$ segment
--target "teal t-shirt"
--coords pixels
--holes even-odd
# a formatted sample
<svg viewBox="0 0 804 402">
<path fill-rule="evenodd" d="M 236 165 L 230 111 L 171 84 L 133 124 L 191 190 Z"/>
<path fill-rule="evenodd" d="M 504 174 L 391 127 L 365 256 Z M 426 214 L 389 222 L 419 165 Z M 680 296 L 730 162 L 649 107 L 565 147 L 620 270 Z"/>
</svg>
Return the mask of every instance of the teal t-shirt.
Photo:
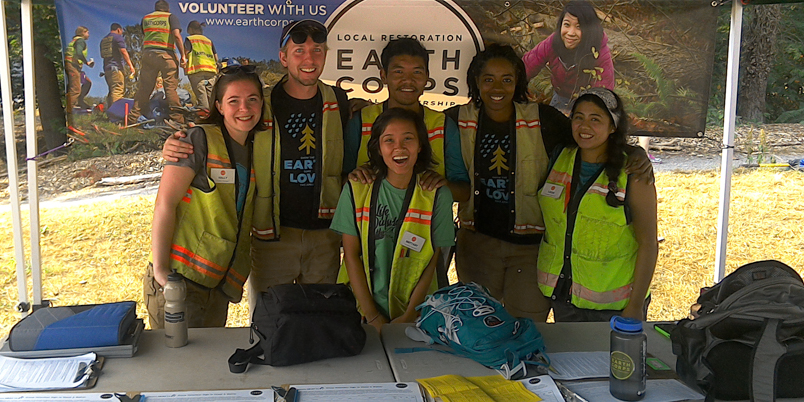
<svg viewBox="0 0 804 402">
<path fill-rule="evenodd" d="M 377 200 L 378 204 L 377 208 L 375 244 L 375 269 L 371 278 L 374 301 L 381 313 L 388 317 L 388 291 L 391 274 L 391 267 L 398 234 L 396 228 L 397 221 L 400 217 L 406 190 L 393 187 L 387 180 L 382 180 Z M 437 190 L 436 201 L 432 218 L 432 239 L 428 239 L 432 244 L 434 248 L 454 246 L 454 228 L 452 218 L 452 205 L 453 201 L 450 190 L 445 186 Z M 360 237 L 356 223 L 350 186 L 344 186 L 330 228 L 340 234 L 345 234 Z"/>
</svg>

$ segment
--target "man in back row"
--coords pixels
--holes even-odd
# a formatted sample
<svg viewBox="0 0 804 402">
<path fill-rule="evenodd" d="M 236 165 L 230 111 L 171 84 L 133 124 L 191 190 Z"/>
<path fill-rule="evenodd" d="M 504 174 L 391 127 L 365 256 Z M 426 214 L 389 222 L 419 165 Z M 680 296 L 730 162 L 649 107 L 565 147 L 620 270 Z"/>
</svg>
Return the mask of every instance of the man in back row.
<svg viewBox="0 0 804 402">
<path fill-rule="evenodd" d="M 337 277 L 339 262 L 340 236 L 328 229 L 341 192 L 343 159 L 343 129 L 349 118 L 348 98 L 343 90 L 322 83 L 319 79 L 325 64 L 327 31 L 322 23 L 312 20 L 294 21 L 283 28 L 280 42 L 279 61 L 288 72 L 265 97 L 266 105 L 264 117 L 272 134 L 260 136 L 254 142 L 254 163 L 257 193 L 255 201 L 252 238 L 252 270 L 248 281 L 249 307 L 252 312 L 259 293 L 275 285 L 291 283 L 334 283 Z M 166 143 L 163 155 L 168 161 L 187 156 L 192 150 L 188 144 L 171 137 Z"/>
<path fill-rule="evenodd" d="M 103 60 L 103 67 L 104 75 L 109 91 L 106 100 L 106 108 L 116 101 L 124 97 L 125 91 L 125 86 L 124 61 L 130 70 L 130 75 L 133 77 L 136 71 L 128 53 L 125 40 L 123 36 L 123 27 L 118 23 L 111 23 L 110 32 L 100 41 L 100 53 Z"/>
<path fill-rule="evenodd" d="M 184 118 L 181 113 L 173 109 L 181 106 L 177 91 L 179 79 L 179 66 L 184 67 L 186 63 L 184 47 L 178 18 L 170 12 L 169 4 L 164 0 L 159 0 L 155 2 L 154 11 L 144 16 L 141 22 L 144 34 L 143 41 L 143 51 L 141 57 L 139 84 L 134 99 L 134 105 L 129 116 L 129 122 L 136 121 L 143 113 L 143 108 L 147 109 L 150 97 L 153 91 L 158 77 L 161 73 L 166 98 L 171 109 L 169 114 L 171 119 L 178 123 L 184 123 Z M 178 62 L 175 51 L 177 47 L 179 51 Z M 145 115 L 149 118 L 150 111 L 145 110 Z"/>
</svg>

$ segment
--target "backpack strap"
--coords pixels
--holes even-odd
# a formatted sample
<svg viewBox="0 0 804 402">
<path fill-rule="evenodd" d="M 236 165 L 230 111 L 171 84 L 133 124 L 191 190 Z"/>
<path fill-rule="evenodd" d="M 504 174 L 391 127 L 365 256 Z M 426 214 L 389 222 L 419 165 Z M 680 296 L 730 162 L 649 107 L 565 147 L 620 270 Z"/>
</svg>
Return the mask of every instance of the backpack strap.
<svg viewBox="0 0 804 402">
<path fill-rule="evenodd" d="M 751 369 L 749 389 L 752 402 L 771 402 L 775 401 L 775 386 L 777 363 L 781 356 L 787 352 L 786 347 L 778 342 L 777 337 L 777 332 L 781 319 L 767 319 L 761 336 L 755 347 Z"/>
<path fill-rule="evenodd" d="M 249 363 L 264 365 L 269 365 L 264 359 L 260 358 L 264 353 L 260 343 L 263 338 L 261 334 L 255 330 L 252 323 L 250 338 L 251 343 L 253 340 L 253 334 L 257 333 L 258 337 L 257 344 L 246 350 L 238 348 L 230 357 L 228 361 L 230 372 L 238 374 L 246 371 Z"/>
</svg>

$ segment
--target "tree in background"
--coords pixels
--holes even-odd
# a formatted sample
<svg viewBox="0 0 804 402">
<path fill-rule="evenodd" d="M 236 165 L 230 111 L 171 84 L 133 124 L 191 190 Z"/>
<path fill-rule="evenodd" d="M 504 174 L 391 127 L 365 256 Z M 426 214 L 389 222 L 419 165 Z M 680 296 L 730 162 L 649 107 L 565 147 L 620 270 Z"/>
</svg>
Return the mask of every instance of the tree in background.
<svg viewBox="0 0 804 402">
<path fill-rule="evenodd" d="M 66 141 L 66 118 L 62 102 L 64 83 L 60 35 L 54 4 L 37 4 L 33 6 L 35 84 L 40 118 L 45 145 L 40 144 L 40 151 L 57 147 Z M 21 107 L 24 101 L 22 61 L 22 48 L 20 2 L 5 2 L 12 76 L 12 90 L 15 107 Z"/>
<path fill-rule="evenodd" d="M 744 9 L 744 24 L 741 53 L 740 86 L 738 93 L 738 114 L 744 120 L 760 123 L 765 123 L 766 97 L 771 70 L 775 61 L 777 39 L 780 29 L 781 14 L 782 4 L 763 4 L 761 5 L 750 5 Z"/>
</svg>

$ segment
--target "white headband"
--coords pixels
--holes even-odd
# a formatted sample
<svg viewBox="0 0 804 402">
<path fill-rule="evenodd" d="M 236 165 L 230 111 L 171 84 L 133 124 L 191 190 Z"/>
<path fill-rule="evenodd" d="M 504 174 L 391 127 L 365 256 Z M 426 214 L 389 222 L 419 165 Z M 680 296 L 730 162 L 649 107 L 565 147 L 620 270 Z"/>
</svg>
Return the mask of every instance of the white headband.
<svg viewBox="0 0 804 402">
<path fill-rule="evenodd" d="M 616 112 L 618 104 L 617 100 L 614 94 L 611 90 L 601 87 L 593 87 L 581 91 L 575 101 L 575 102 L 585 95 L 592 95 L 598 97 L 605 105 L 612 119 L 615 129 L 618 128 L 619 122 L 621 118 L 621 114 Z"/>
</svg>

